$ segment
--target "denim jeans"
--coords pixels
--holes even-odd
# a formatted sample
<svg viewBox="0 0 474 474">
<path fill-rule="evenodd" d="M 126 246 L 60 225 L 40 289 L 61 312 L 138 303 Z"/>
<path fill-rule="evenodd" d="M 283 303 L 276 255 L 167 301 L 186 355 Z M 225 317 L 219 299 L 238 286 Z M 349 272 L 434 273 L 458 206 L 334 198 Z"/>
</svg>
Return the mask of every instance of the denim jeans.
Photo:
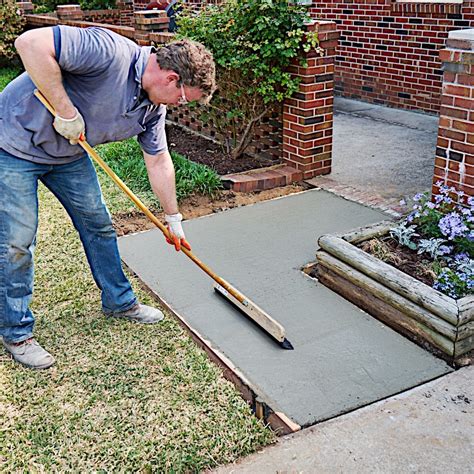
<svg viewBox="0 0 474 474">
<path fill-rule="evenodd" d="M 95 281 L 101 292 L 103 311 L 107 313 L 124 311 L 132 307 L 137 301 L 129 282 L 122 270 L 116 235 L 112 225 L 110 215 L 103 200 L 96 173 L 90 158 L 86 155 L 73 163 L 58 165 L 49 165 L 33 163 L 16 157 L 0 149 L 0 335 L 9 342 L 20 342 L 33 336 L 34 318 L 29 306 L 32 297 L 34 272 L 33 259 L 38 221 L 38 181 L 42 182 L 58 199 L 67 211 L 80 237 Z"/>
</svg>

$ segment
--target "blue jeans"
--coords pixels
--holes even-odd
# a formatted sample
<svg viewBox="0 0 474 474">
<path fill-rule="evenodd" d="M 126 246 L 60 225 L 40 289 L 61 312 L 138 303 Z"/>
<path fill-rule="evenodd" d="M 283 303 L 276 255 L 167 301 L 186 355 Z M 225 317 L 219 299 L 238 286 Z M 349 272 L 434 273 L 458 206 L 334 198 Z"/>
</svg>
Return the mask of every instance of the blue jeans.
<svg viewBox="0 0 474 474">
<path fill-rule="evenodd" d="M 34 272 L 33 259 L 38 221 L 38 202 L 37 191 L 39 180 L 55 195 L 65 208 L 80 236 L 94 279 L 101 292 L 103 311 L 107 313 L 125 311 L 138 302 L 122 269 L 116 235 L 112 225 L 110 215 L 103 200 L 96 173 L 90 158 L 86 155 L 82 158 L 72 163 L 60 165 L 47 165 L 30 162 L 16 157 L 0 149 L 0 335 L 8 342 L 20 342 L 33 336 L 34 318 L 29 306 L 32 297 Z"/>
</svg>

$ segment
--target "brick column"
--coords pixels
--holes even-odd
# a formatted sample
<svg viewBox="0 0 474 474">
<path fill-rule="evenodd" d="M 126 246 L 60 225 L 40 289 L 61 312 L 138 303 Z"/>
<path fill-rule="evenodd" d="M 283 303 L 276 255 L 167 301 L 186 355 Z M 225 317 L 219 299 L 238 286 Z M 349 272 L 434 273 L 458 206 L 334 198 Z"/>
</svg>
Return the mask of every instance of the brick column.
<svg viewBox="0 0 474 474">
<path fill-rule="evenodd" d="M 142 45 L 149 44 L 150 40 L 150 33 L 161 33 L 168 32 L 169 23 L 169 19 L 166 12 L 162 10 L 155 9 L 151 10 L 134 11 L 135 40 Z"/>
<path fill-rule="evenodd" d="M 27 14 L 32 14 L 34 9 L 34 6 L 32 2 L 27 1 L 24 1 L 20 2 L 16 2 L 16 7 L 20 10 L 20 14 L 22 15 Z"/>
<path fill-rule="evenodd" d="M 62 21 L 69 20 L 83 20 L 83 13 L 80 5 L 76 4 L 72 4 L 70 5 L 57 5 L 56 10 L 57 18 Z"/>
<path fill-rule="evenodd" d="M 330 173 L 332 157 L 333 114 L 334 88 L 334 63 L 339 34 L 336 30 L 336 23 L 328 21 L 314 21 L 307 25 L 308 31 L 317 31 L 320 45 L 323 51 L 322 56 L 315 50 L 306 53 L 307 67 L 302 66 L 296 62 L 289 68 L 292 75 L 302 78 L 299 90 L 291 99 L 285 101 L 283 108 L 283 161 L 301 171 L 305 180 L 318 175 Z"/>
<path fill-rule="evenodd" d="M 116 6 L 120 11 L 120 26 L 128 26 L 133 27 L 134 17 L 133 13 L 134 9 L 133 0 L 117 0 Z"/>
<path fill-rule="evenodd" d="M 133 7 L 134 11 L 137 11 L 144 10 L 149 3 L 151 3 L 151 0 L 133 0 Z"/>
<path fill-rule="evenodd" d="M 468 196 L 474 196 L 474 29 L 450 31 L 447 42 L 446 48 L 440 51 L 440 56 L 443 66 L 443 79 L 440 115 L 433 184 L 433 195 L 438 192 L 435 182 L 440 181 L 459 190 L 463 190 Z"/>
</svg>

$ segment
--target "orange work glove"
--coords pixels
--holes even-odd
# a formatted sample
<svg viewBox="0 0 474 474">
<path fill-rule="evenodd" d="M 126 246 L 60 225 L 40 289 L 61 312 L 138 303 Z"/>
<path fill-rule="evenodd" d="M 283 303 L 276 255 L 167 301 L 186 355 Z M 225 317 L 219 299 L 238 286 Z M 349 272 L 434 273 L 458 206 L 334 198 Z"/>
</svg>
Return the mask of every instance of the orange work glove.
<svg viewBox="0 0 474 474">
<path fill-rule="evenodd" d="M 180 251 L 182 246 L 191 251 L 191 245 L 186 241 L 184 233 L 181 222 L 182 222 L 182 215 L 179 213 L 176 214 L 170 215 L 165 214 L 165 219 L 168 225 L 167 227 L 168 229 L 169 237 L 165 237 L 167 242 L 175 247 L 176 251 Z"/>
</svg>

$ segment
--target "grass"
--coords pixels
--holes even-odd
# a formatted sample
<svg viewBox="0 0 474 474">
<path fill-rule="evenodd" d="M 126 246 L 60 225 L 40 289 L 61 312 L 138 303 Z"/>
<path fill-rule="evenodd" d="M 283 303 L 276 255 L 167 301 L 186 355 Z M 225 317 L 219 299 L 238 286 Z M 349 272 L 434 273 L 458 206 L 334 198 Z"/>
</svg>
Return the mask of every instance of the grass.
<svg viewBox="0 0 474 474">
<path fill-rule="evenodd" d="M 254 417 L 234 387 L 222 377 L 221 372 L 193 342 L 172 317 L 168 316 L 157 326 L 143 326 L 104 318 L 100 310 L 100 294 L 93 281 L 77 235 L 60 205 L 44 187 L 40 186 L 40 221 L 36 254 L 35 295 L 32 306 L 37 319 L 35 332 L 38 340 L 57 357 L 58 365 L 47 371 L 31 371 L 15 364 L 0 351 L 0 472 L 111 472 L 197 472 L 238 459 L 275 440 L 273 433 Z M 155 304 L 147 293 L 141 290 L 138 281 L 130 276 L 132 285 L 142 303 Z M 103 189 L 107 202 L 110 196 L 106 185 Z"/>
</svg>

